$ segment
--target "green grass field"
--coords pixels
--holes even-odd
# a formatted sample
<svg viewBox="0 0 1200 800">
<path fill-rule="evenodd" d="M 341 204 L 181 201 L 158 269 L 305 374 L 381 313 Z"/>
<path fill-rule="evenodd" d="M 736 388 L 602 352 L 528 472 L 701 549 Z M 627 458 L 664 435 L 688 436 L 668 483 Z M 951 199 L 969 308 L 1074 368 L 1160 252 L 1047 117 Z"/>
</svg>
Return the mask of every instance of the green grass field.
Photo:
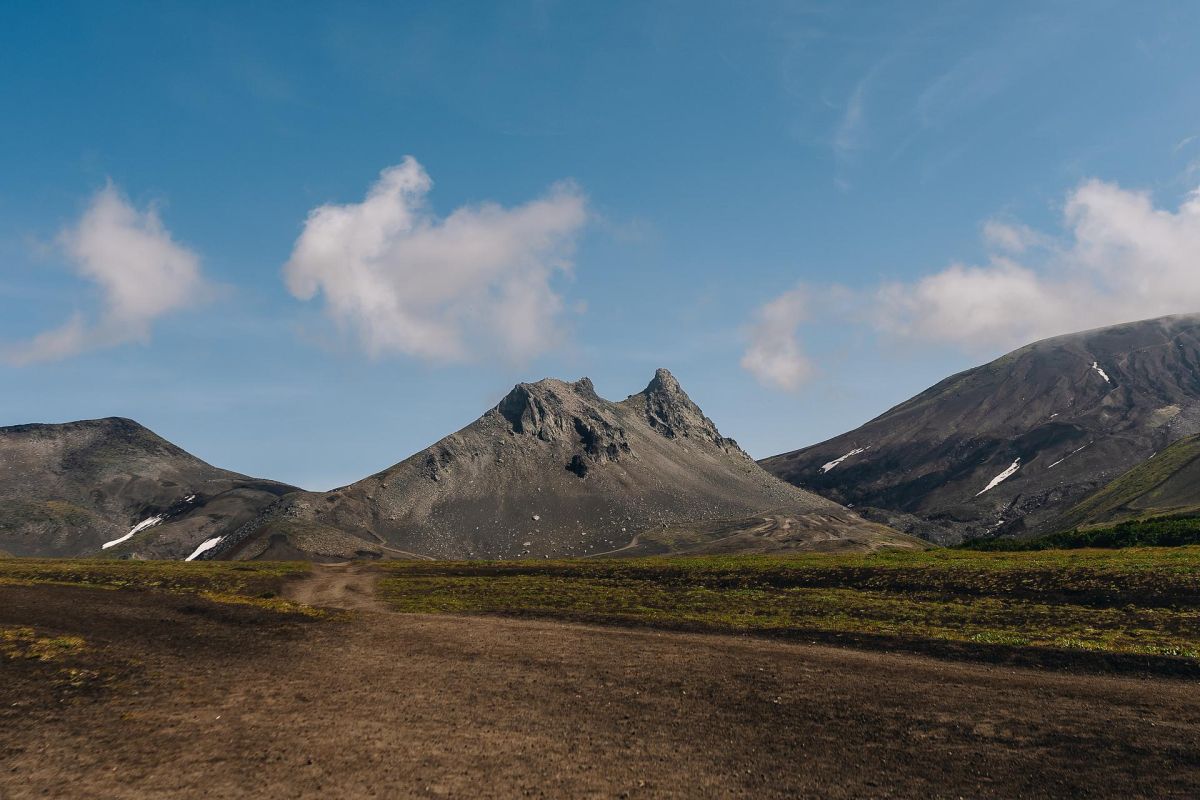
<svg viewBox="0 0 1200 800">
<path fill-rule="evenodd" d="M 1180 659 L 1200 664 L 1200 547 L 1000 553 L 947 550 L 884 553 L 867 556 L 814 555 L 787 557 L 653 558 L 649 559 L 486 563 L 387 563 L 378 591 L 395 609 L 408 612 L 499 613 L 611 623 L 853 641 L 909 647 L 915 643 L 942 643 L 976 647 L 1033 648 Z"/>
</svg>

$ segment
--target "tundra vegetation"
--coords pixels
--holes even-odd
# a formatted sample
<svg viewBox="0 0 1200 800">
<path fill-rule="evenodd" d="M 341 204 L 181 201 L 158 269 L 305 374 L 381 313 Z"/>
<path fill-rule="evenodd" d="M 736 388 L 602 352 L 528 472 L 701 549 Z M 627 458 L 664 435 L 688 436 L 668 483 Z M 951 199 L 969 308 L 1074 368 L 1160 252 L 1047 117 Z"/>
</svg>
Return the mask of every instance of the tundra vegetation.
<svg viewBox="0 0 1200 800">
<path fill-rule="evenodd" d="M 756 634 L 955 654 L 1040 650 L 1038 662 L 1055 661 L 1052 651 L 1111 655 L 1127 662 L 1164 665 L 1174 661 L 1188 672 L 1200 666 L 1200 547 L 1016 552 L 981 552 L 965 550 L 888 551 L 867 555 L 814 554 L 783 557 L 748 556 L 523 562 L 387 562 L 378 592 L 396 610 L 410 612 L 520 615 L 594 622 Z"/>
<path fill-rule="evenodd" d="M 398 612 L 509 615 L 595 623 L 744 634 L 1033 663 L 1105 663 L 1200 674 L 1200 547 L 1146 548 L 986 552 L 961 549 L 880 552 L 867 555 L 827 554 L 471 562 L 385 561 L 370 565 L 378 574 L 377 595 Z M 247 604 L 282 614 L 319 616 L 321 611 L 280 598 L 288 581 L 306 576 L 312 568 L 299 562 L 163 562 L 0 559 L 0 584 L 63 584 L 116 590 L 184 593 L 220 603 Z M 13 634 L 22 651 L 29 649 L 25 634 Z"/>
<path fill-rule="evenodd" d="M 280 593 L 285 580 L 309 573 L 309 564 L 301 562 L 201 562 L 95 559 L 91 560 L 0 558 L 0 584 L 54 584 L 113 590 L 161 591 L 196 595 L 217 602 L 253 605 L 285 613 L 297 613 L 311 616 L 318 614 L 317 610 L 282 599 Z"/>
</svg>

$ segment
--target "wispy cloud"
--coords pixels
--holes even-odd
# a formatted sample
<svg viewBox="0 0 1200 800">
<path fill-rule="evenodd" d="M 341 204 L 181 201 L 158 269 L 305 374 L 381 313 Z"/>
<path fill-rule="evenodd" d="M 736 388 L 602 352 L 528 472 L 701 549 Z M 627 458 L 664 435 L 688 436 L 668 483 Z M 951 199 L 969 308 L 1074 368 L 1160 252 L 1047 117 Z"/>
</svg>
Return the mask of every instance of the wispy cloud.
<svg viewBox="0 0 1200 800">
<path fill-rule="evenodd" d="M 16 365 L 67 358 L 85 351 L 149 339 L 153 323 L 163 316 L 194 304 L 208 297 L 209 289 L 202 275 L 198 255 L 174 241 L 153 207 L 140 211 L 131 205 L 111 182 L 94 196 L 78 223 L 60 234 L 56 243 L 72 263 L 78 275 L 97 284 L 101 292 L 101 308 L 93 320 L 78 312 L 57 328 L 40 333 L 28 341 L 5 347 L 3 352 L 6 362 Z"/>
<path fill-rule="evenodd" d="M 417 160 L 407 157 L 398 165 L 384 170 L 361 203 L 321 206 L 311 211 L 283 272 L 289 289 L 298 299 L 309 300 L 322 293 L 329 317 L 353 332 L 364 349 L 372 355 L 399 353 L 434 362 L 454 362 L 489 356 L 524 359 L 558 346 L 563 339 L 559 323 L 565 304 L 551 282 L 557 274 L 570 270 L 574 240 L 588 219 L 585 196 L 574 184 L 564 183 L 551 188 L 543 197 L 510 209 L 491 203 L 459 208 L 445 218 L 438 218 L 426 207 L 425 200 L 433 182 Z"/>
<path fill-rule="evenodd" d="M 868 75 L 857 83 L 847 100 L 846 106 L 833 139 L 833 147 L 835 155 L 841 159 L 846 159 L 862 147 L 862 143 L 865 109 L 865 96 L 870 79 Z"/>
<path fill-rule="evenodd" d="M 1016 84 L 1042 72 L 1047 62 L 1059 57 L 1074 44 L 1068 33 L 1076 32 L 1079 22 L 1073 15 L 1057 15 L 1036 7 L 1032 12 L 1007 14 L 1003 26 L 989 34 L 989 40 L 977 47 L 973 47 L 929 79 L 916 96 L 914 105 L 919 123 L 926 128 L 937 128 L 989 106 L 997 97 L 1013 90 Z"/>
</svg>

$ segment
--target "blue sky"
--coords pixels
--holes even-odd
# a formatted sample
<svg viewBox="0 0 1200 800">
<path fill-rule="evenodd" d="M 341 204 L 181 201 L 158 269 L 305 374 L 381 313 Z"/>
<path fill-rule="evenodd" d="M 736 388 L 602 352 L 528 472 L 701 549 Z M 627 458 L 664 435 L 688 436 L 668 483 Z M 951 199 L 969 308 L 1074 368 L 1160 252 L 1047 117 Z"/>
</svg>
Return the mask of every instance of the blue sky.
<svg viewBox="0 0 1200 800">
<path fill-rule="evenodd" d="M 721 429 L 759 457 L 813 443 L 853 427 L 942 378 L 1036 337 L 1162 313 L 1200 311 L 1200 87 L 1200 4 L 1099 2 L 733 3 L 9 3 L 0 35 L 0 424 L 128 415 L 216 465 L 321 489 L 348 482 L 395 462 L 477 417 L 518 380 L 588 375 L 613 400 L 641 389 L 659 365 L 670 368 Z"/>
</svg>

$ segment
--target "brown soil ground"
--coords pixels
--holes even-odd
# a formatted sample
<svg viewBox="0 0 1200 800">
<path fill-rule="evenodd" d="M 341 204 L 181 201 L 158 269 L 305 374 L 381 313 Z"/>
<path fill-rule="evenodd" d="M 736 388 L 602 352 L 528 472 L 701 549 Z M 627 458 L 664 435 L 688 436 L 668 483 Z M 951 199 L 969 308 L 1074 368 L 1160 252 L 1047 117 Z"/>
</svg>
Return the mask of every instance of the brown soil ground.
<svg viewBox="0 0 1200 800">
<path fill-rule="evenodd" d="M 70 663 L 0 660 L 0 798 L 219 798 L 802 797 L 843 798 L 1196 797 L 1200 789 L 1200 687 L 1184 680 L 1110 677 L 1019 669 L 740 637 L 658 632 L 497 618 L 403 615 L 359 609 L 333 619 L 303 621 L 248 607 L 219 605 L 188 597 L 55 586 L 0 586 L 0 623 L 86 636 L 92 647 Z M 293 595 L 358 608 L 369 600 L 370 576 L 357 567 L 329 567 L 292 589 Z"/>
</svg>

